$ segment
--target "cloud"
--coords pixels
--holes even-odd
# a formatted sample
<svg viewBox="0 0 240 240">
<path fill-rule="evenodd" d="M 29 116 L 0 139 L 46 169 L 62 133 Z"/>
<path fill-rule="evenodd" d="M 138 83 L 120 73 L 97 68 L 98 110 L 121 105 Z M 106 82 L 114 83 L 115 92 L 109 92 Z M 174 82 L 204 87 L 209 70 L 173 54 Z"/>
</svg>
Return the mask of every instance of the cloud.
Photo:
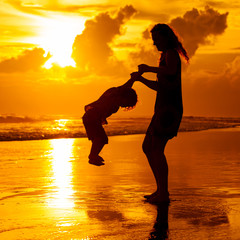
<svg viewBox="0 0 240 240">
<path fill-rule="evenodd" d="M 92 16 L 92 10 L 96 11 L 100 11 L 107 8 L 110 8 L 114 5 L 106 4 L 79 4 L 75 5 L 70 3 L 66 4 L 60 3 L 62 2 L 57 0 L 45 1 L 38 1 L 38 3 L 34 2 L 25 2 L 21 0 L 6 0 L 7 3 L 16 9 L 22 12 L 29 14 L 43 16 L 48 16 L 47 12 L 55 12 L 76 13 L 81 13 L 82 16 Z"/>
<path fill-rule="evenodd" d="M 44 63 L 51 57 L 49 53 L 46 57 L 44 56 L 45 52 L 42 48 L 35 48 L 31 50 L 26 50 L 21 53 L 23 54 L 21 54 L 15 58 L 12 58 L 4 60 L 0 63 L 0 72 L 10 73 L 13 72 L 25 72 L 31 70 L 39 70 Z"/>
<path fill-rule="evenodd" d="M 233 61 L 225 64 L 225 66 L 219 65 L 219 69 L 222 69 L 222 71 L 215 72 L 205 71 L 201 69 L 194 71 L 188 71 L 184 74 L 183 79 L 183 91 L 185 110 L 185 114 L 190 113 L 194 115 L 202 115 L 235 116 L 240 116 L 239 100 L 240 84 L 240 56 L 237 56 Z"/>
<path fill-rule="evenodd" d="M 20 0 L 7 0 L 6 2 L 16 9 L 22 12 L 35 15 L 44 15 L 38 10 L 41 10 L 41 5 L 35 4 L 31 3 L 27 4 Z"/>
<path fill-rule="evenodd" d="M 187 115 L 197 115 L 240 116 L 239 102 L 240 82 L 240 58 L 239 56 L 234 59 L 229 60 L 227 56 L 219 60 L 219 55 L 211 55 L 211 60 L 206 56 L 204 61 L 196 63 L 192 69 L 192 63 L 183 73 L 183 86 L 184 108 L 184 114 Z M 212 8 L 206 6 L 204 10 L 192 9 L 191 11 L 187 11 L 183 16 L 171 20 L 168 24 L 172 26 L 180 36 L 184 46 L 188 51 L 190 57 L 194 56 L 198 48 L 202 45 L 211 44 L 210 39 L 215 40 L 217 36 L 223 34 L 227 27 L 227 20 L 228 12 L 220 13 Z M 152 25 L 142 33 L 142 38 L 140 42 L 130 54 L 128 61 L 129 61 L 136 66 L 141 63 L 145 63 L 151 65 L 156 65 L 159 58 L 159 54 L 155 48 L 152 48 L 152 42 L 150 32 Z M 225 66 L 224 62 L 229 62 Z"/>
<path fill-rule="evenodd" d="M 239 2 L 237 1 L 229 2 L 231 1 L 207 1 L 206 4 L 210 6 L 219 8 L 228 9 L 232 8 L 233 9 L 238 9 L 240 6 Z"/>
<path fill-rule="evenodd" d="M 205 10 L 198 10 L 194 8 L 190 11 L 186 12 L 183 17 L 178 17 L 171 20 L 168 24 L 180 35 L 180 39 L 187 50 L 189 57 L 192 57 L 196 52 L 200 45 L 212 44 L 209 39 L 209 37 L 221 35 L 227 27 L 227 19 L 228 13 L 221 14 L 215 10 L 207 6 L 206 5 Z M 159 54 L 153 46 L 150 31 L 155 24 L 151 24 L 142 34 L 142 39 L 136 48 L 129 55 L 129 61 L 133 64 L 137 65 L 143 62 L 150 65 L 158 65 Z"/>
<path fill-rule="evenodd" d="M 222 75 L 223 78 L 229 79 L 229 82 L 233 88 L 238 89 L 238 93 L 240 89 L 240 56 L 237 56 L 232 62 L 227 64 Z"/>
<path fill-rule="evenodd" d="M 73 46 L 72 56 L 76 63 L 79 68 L 98 71 L 104 69 L 109 68 L 109 66 L 114 67 L 116 64 L 117 60 L 114 58 L 113 51 L 110 46 L 111 43 L 117 35 L 121 35 L 122 33 L 124 23 L 131 18 L 136 11 L 130 4 L 119 10 L 117 14 L 113 17 L 107 12 L 97 15 L 94 19 L 86 21 L 84 30 L 81 34 L 76 36 Z"/>
<path fill-rule="evenodd" d="M 144 9 L 140 10 L 139 10 L 135 17 L 137 20 L 138 18 L 142 20 L 144 19 L 148 20 L 150 19 L 155 22 L 165 22 L 169 20 L 169 14 L 162 13 L 156 12 L 158 13 L 151 12 L 153 11 L 147 11 L 146 9 L 142 10 Z"/>
<path fill-rule="evenodd" d="M 169 24 L 171 26 L 177 31 L 183 40 L 183 43 L 187 50 L 190 57 L 193 56 L 200 45 L 206 45 L 210 43 L 209 37 L 223 34 L 227 26 L 227 20 L 228 12 L 221 14 L 217 11 L 207 6 L 206 5 L 205 10 L 198 10 L 194 8 L 190 11 L 186 12 L 183 17 L 178 17 L 172 20 Z"/>
</svg>

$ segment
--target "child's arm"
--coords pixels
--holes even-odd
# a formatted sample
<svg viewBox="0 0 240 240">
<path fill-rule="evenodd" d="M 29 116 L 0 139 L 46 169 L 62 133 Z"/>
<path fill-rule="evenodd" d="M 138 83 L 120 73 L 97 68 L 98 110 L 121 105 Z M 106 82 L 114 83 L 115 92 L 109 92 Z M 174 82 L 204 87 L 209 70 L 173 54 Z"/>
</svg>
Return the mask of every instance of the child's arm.
<svg viewBox="0 0 240 240">
<path fill-rule="evenodd" d="M 134 79 L 130 78 L 132 79 L 130 79 L 125 83 L 123 85 L 119 86 L 119 88 L 123 88 L 121 87 L 126 88 L 131 88 L 134 82 Z"/>
</svg>

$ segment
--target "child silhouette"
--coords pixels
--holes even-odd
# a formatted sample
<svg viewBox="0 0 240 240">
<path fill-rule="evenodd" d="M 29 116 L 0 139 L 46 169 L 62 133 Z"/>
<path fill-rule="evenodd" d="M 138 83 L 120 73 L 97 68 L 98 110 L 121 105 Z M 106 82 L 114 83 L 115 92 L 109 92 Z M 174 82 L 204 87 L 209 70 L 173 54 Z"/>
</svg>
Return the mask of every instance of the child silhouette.
<svg viewBox="0 0 240 240">
<path fill-rule="evenodd" d="M 98 166 L 104 165 L 103 158 L 99 156 L 99 152 L 100 153 L 105 144 L 108 144 L 108 138 L 106 134 L 102 125 L 107 124 L 107 118 L 118 111 L 120 107 L 128 109 L 132 108 L 136 105 L 137 101 L 137 95 L 134 89 L 131 88 L 134 81 L 130 79 L 123 85 L 118 87 L 114 87 L 107 90 L 102 94 L 98 100 L 89 104 L 85 106 L 85 113 L 82 118 L 83 122 L 88 138 L 88 139 L 92 141 L 92 145 L 91 150 L 89 156 L 89 163 Z"/>
</svg>

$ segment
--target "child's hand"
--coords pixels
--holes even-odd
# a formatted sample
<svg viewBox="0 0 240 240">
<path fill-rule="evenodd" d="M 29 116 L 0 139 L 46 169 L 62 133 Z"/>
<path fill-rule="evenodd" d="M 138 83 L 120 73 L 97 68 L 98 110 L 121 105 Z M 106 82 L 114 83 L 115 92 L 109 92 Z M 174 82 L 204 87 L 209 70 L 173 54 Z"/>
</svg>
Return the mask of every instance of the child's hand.
<svg viewBox="0 0 240 240">
<path fill-rule="evenodd" d="M 129 75 L 131 75 L 131 80 L 135 81 L 139 80 L 137 79 L 142 75 L 138 72 L 133 72 Z"/>
<path fill-rule="evenodd" d="M 145 64 L 141 64 L 139 65 L 138 66 L 138 72 L 142 74 L 146 72 L 150 72 L 150 66 L 149 66 Z"/>
</svg>

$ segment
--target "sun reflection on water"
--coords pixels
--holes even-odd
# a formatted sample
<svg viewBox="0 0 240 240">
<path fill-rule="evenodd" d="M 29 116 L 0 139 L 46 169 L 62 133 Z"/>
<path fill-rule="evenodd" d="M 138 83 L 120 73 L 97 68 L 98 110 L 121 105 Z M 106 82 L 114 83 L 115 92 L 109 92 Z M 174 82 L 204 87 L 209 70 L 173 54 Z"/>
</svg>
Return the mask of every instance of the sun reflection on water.
<svg viewBox="0 0 240 240">
<path fill-rule="evenodd" d="M 52 126 L 52 129 L 55 130 L 62 130 L 66 131 L 67 130 L 67 126 L 66 126 L 69 122 L 71 120 L 67 119 L 58 119 L 60 120 L 55 120 L 54 126 Z"/>
<path fill-rule="evenodd" d="M 50 205 L 59 208 L 74 208 L 74 201 L 73 196 L 74 192 L 72 183 L 73 175 L 72 162 L 71 162 L 73 155 L 73 147 L 74 139 L 55 139 L 50 141 L 52 149 L 51 153 L 52 159 L 52 171 L 53 175 L 52 178 L 53 182 L 53 186 L 56 188 Z"/>
</svg>

